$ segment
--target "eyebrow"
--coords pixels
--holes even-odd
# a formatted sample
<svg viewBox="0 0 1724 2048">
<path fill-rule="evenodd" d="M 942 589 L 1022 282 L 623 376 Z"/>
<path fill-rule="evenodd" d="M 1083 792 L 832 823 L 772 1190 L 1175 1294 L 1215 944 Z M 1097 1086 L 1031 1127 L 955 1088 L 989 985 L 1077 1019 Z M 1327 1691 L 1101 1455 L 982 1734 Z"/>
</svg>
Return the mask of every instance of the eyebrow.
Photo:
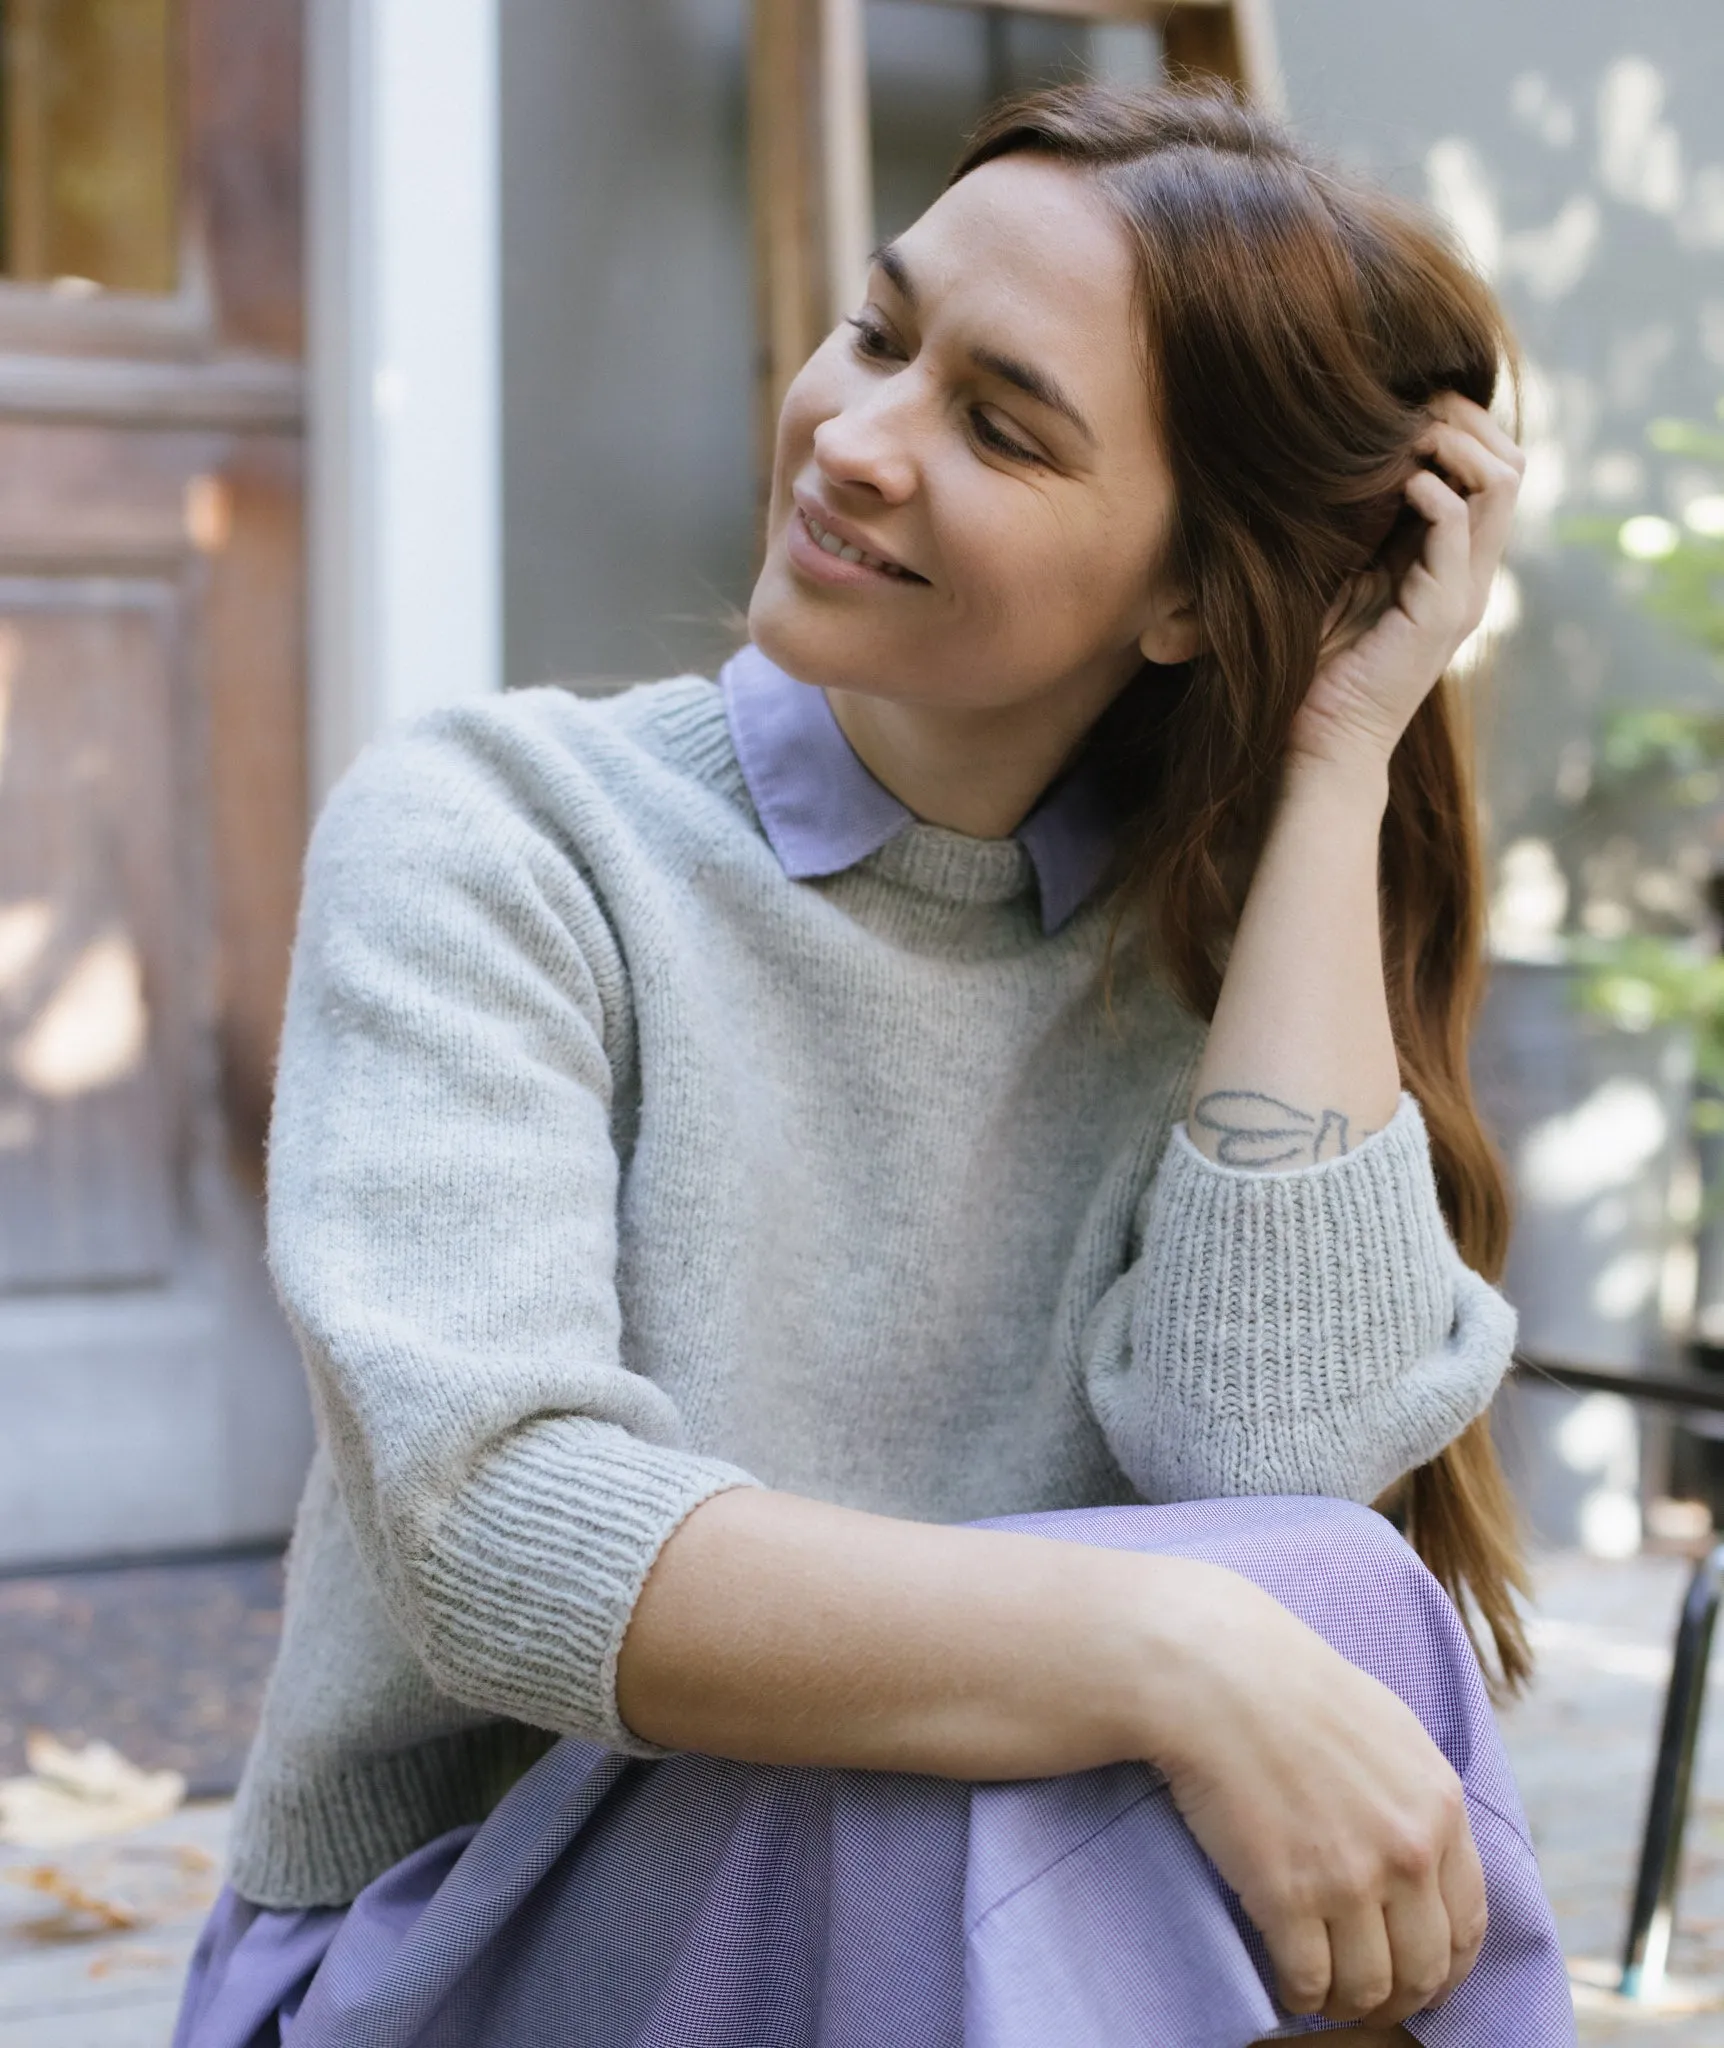
<svg viewBox="0 0 1724 2048">
<path fill-rule="evenodd" d="M 1055 379 L 1035 366 L 1005 352 L 985 347 L 971 349 L 970 356 L 977 366 L 1062 416 L 1094 447 L 1098 437 L 1075 402 Z M 870 261 L 880 269 L 912 311 L 919 305 L 918 293 L 899 249 L 889 242 L 875 249 Z"/>
</svg>

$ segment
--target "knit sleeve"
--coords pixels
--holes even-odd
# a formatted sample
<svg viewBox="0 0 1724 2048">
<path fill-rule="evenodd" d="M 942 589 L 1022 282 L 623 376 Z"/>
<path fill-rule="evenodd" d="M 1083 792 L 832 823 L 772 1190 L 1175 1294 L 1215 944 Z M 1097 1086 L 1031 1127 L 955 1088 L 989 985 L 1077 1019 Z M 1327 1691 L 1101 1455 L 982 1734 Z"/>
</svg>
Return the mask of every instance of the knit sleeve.
<svg viewBox="0 0 1724 2048">
<path fill-rule="evenodd" d="M 482 722 L 432 725 L 373 751 L 334 796 L 313 840 L 285 1028 L 270 1152 L 269 1233 L 272 1270 L 303 1349 L 319 1420 L 361 1553 L 400 1629 L 440 1690 L 476 1708 L 649 1755 L 618 1720 L 616 1662 L 633 1603 L 662 1545 L 694 1506 L 750 1475 L 688 1450 L 674 1402 L 624 1361 L 616 1276 L 619 1164 L 610 1129 L 614 1047 L 626 1043 L 627 986 L 615 941 L 575 862 L 484 756 Z"/>
<path fill-rule="evenodd" d="M 1414 1100 L 1404 1096 L 1392 1121 L 1349 1154 L 1290 1173 L 1244 1170 L 1212 1163 L 1176 1128 L 1143 1202 L 1139 1258 L 1092 1315 L 1085 1347 L 1091 1404 L 1116 1460 L 1145 1498 L 1156 1501 L 1262 1494 L 1321 1494 L 1369 1502 L 1402 1474 L 1434 1456 L 1486 1407 L 1510 1360 L 1516 1317 L 1502 1296 L 1461 1261 L 1442 1218 L 1423 1121 Z"/>
</svg>

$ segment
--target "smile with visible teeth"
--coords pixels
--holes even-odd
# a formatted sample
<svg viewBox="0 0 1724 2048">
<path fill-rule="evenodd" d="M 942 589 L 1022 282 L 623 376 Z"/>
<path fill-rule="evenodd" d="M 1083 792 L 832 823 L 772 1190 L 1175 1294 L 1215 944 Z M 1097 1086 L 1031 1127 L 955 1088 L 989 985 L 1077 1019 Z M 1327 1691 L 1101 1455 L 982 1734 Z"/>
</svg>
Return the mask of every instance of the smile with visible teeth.
<svg viewBox="0 0 1724 2048">
<path fill-rule="evenodd" d="M 811 537 L 822 550 L 845 561 L 861 563 L 890 576 L 916 581 L 924 580 L 901 566 L 872 554 L 852 543 L 843 541 L 835 534 L 822 526 L 804 510 L 797 509 Z"/>
</svg>

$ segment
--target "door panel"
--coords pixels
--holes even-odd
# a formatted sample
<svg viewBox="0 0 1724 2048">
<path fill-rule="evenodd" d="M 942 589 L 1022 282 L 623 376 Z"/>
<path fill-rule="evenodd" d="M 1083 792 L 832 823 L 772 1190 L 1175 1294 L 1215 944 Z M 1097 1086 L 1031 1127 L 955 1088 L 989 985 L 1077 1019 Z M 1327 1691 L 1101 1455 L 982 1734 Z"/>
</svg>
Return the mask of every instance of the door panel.
<svg viewBox="0 0 1724 2048">
<path fill-rule="evenodd" d="M 0 678 L 7 698 L 0 768 L 0 1564 L 243 1540 L 286 1531 L 312 1429 L 302 1376 L 261 1259 L 260 1165 L 306 820 L 302 504 L 300 0 L 0 0 Z"/>
<path fill-rule="evenodd" d="M 163 583 L 38 578 L 0 581 L 0 1055 L 0 1289 L 91 1286 L 164 1279 L 171 1265 L 179 1212 L 175 1151 L 186 1072 L 183 964 L 175 956 L 173 678 L 180 659 L 178 595 Z"/>
</svg>

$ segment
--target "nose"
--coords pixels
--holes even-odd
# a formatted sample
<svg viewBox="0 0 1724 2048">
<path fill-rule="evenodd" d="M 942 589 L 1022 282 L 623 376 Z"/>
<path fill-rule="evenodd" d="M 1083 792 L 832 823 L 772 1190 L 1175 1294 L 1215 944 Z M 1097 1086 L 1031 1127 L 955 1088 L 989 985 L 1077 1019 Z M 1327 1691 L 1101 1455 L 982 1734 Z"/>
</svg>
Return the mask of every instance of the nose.
<svg viewBox="0 0 1724 2048">
<path fill-rule="evenodd" d="M 913 401 L 899 388 L 906 380 L 902 373 L 859 395 L 816 427 L 813 439 L 814 460 L 824 480 L 837 488 L 866 493 L 882 502 L 897 504 L 909 499 L 916 487 L 916 463 L 914 454 Z"/>
</svg>

